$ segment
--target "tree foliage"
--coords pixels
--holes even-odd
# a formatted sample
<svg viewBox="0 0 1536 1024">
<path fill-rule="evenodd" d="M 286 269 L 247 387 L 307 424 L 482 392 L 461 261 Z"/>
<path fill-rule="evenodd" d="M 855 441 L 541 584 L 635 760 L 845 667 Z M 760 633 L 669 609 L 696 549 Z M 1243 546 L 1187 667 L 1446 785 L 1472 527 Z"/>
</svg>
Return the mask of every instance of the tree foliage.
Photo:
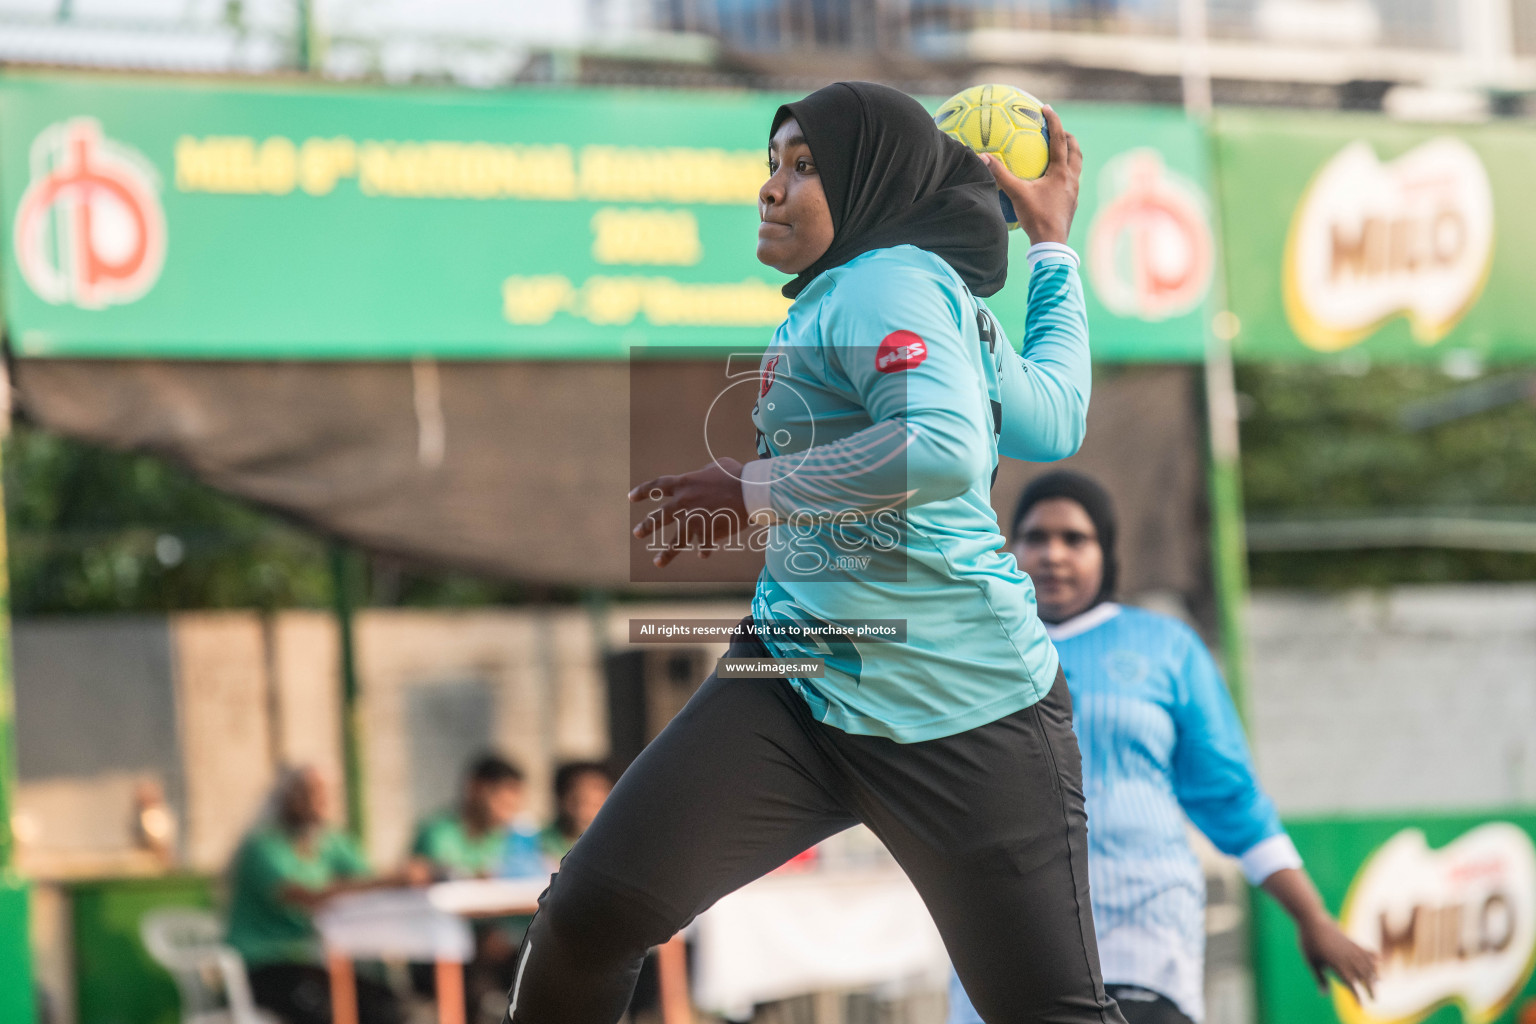
<svg viewBox="0 0 1536 1024">
<path fill-rule="evenodd" d="M 1239 367 L 1245 503 L 1249 519 L 1311 519 L 1436 513 L 1536 521 L 1536 409 L 1527 400 L 1491 408 L 1421 431 L 1405 428 L 1402 416 L 1408 406 L 1468 388 L 1472 382 L 1451 378 L 1435 366 L 1380 366 L 1353 373 L 1330 372 L 1311 365 Z M 1254 552 L 1249 560 L 1254 585 L 1337 587 L 1422 582 L 1524 580 L 1536 577 L 1536 555 L 1493 551 L 1412 548 L 1309 552 Z"/>
<path fill-rule="evenodd" d="M 18 424 L 6 443 L 4 474 L 13 612 L 17 614 L 148 611 L 211 608 L 329 607 L 334 597 L 328 539 L 204 484 L 182 468 L 154 456 L 123 453 Z M 528 598 L 526 587 L 427 569 L 387 558 L 368 559 L 366 604 L 452 606 L 518 602 Z"/>
</svg>

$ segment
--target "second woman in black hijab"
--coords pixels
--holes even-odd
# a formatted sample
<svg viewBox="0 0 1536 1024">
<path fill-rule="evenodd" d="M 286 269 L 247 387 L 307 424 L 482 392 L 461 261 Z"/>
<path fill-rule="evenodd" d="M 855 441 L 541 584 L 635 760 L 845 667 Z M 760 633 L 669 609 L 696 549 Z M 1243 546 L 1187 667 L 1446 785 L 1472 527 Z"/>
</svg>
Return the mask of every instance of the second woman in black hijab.
<svg viewBox="0 0 1536 1024">
<path fill-rule="evenodd" d="M 1053 162 L 1042 180 L 1020 183 L 941 134 L 917 102 L 883 86 L 841 82 L 781 108 L 771 124 L 770 178 L 760 191 L 759 260 L 793 277 L 784 290 L 796 300 L 763 359 L 755 419 L 761 457 L 745 466 L 724 458 L 697 472 L 643 482 L 630 497 L 662 504 L 635 532 L 650 541 L 662 566 L 687 547 L 726 542 L 687 527 L 762 517 L 766 565 L 730 656 L 822 661 L 822 669 L 782 679 L 712 677 L 622 777 L 596 821 L 564 860 L 523 945 L 510 1001 L 512 1024 L 612 1024 L 623 1011 L 642 956 L 718 899 L 828 836 L 862 822 L 881 838 L 922 894 L 967 987 L 987 1022 L 1122 1023 L 1101 982 L 1087 891 L 1085 812 L 1069 696 L 1025 578 L 1002 548 L 988 493 L 1000 450 L 1060 459 L 1077 447 L 1087 400 L 1087 337 L 1074 255 L 1064 245 L 1074 208 L 1081 155 L 1052 112 Z M 995 191 L 1005 187 L 1033 241 L 1030 313 L 1022 363 L 979 298 L 999 290 L 1007 275 L 1007 239 Z M 869 620 L 900 620 L 906 633 L 891 643 L 854 643 L 823 632 Z M 682 530 L 651 534 L 689 511 Z"/>
</svg>

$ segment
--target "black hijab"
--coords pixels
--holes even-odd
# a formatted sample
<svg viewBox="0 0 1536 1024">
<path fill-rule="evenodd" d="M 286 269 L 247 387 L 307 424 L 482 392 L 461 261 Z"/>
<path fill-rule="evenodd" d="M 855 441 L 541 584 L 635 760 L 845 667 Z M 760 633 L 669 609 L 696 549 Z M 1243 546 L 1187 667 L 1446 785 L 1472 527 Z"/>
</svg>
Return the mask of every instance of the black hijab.
<svg viewBox="0 0 1536 1024">
<path fill-rule="evenodd" d="M 1116 553 L 1116 521 L 1112 503 L 1108 494 L 1098 482 L 1087 476 L 1069 471 L 1059 470 L 1037 477 L 1027 485 L 1020 498 L 1013 518 L 1011 532 L 1016 534 L 1021 523 L 1035 505 L 1041 501 L 1054 498 L 1071 499 L 1082 507 L 1094 525 L 1102 555 L 1102 574 L 1100 587 L 1090 604 L 1078 614 L 1113 598 L 1117 582 L 1118 568 Z"/>
<path fill-rule="evenodd" d="M 965 146 L 941 132 L 919 102 L 892 88 L 866 82 L 841 82 L 823 88 L 798 101 L 778 108 L 769 136 L 788 118 L 796 119 L 815 160 L 836 231 L 828 252 L 782 288 L 784 296 L 794 298 L 819 274 L 872 250 L 909 243 L 941 257 L 959 274 L 974 295 L 986 297 L 1000 290 L 1006 278 L 1008 240 L 993 178 L 982 161 Z"/>
</svg>

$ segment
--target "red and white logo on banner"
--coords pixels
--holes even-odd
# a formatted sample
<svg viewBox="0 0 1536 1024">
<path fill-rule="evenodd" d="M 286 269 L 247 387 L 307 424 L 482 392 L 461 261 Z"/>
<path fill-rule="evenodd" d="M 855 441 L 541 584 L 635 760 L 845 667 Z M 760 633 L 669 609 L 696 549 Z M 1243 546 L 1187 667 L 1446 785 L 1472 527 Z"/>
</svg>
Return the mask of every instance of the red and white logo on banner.
<svg viewBox="0 0 1536 1024">
<path fill-rule="evenodd" d="M 136 301 L 154 285 L 163 267 L 167 233 L 155 172 L 141 153 L 105 137 L 95 118 L 80 117 L 53 124 L 39 133 L 31 149 L 32 178 L 16 209 L 13 243 L 19 269 L 28 286 L 44 301 L 95 310 Z"/>
<path fill-rule="evenodd" d="M 928 354 L 925 342 L 920 336 L 913 332 L 905 330 L 898 330 L 889 334 L 882 340 L 876 355 L 876 367 L 879 372 L 890 373 L 907 370 L 916 366 L 923 362 Z"/>
<path fill-rule="evenodd" d="M 1156 150 L 1138 147 L 1109 159 L 1100 175 L 1101 205 L 1089 229 L 1087 265 L 1098 298 L 1114 314 L 1154 322 L 1193 312 L 1208 292 L 1214 265 L 1214 241 L 1202 194 L 1194 184 L 1169 170 Z"/>
</svg>

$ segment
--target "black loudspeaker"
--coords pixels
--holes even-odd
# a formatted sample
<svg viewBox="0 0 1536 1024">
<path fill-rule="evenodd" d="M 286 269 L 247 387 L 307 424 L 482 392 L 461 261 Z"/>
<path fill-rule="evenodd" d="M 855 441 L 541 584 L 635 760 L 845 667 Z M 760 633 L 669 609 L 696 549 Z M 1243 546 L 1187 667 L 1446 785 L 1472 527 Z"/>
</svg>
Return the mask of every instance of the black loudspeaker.
<svg viewBox="0 0 1536 1024">
<path fill-rule="evenodd" d="M 615 771 L 622 772 L 685 704 L 712 669 L 707 651 L 697 648 L 636 648 L 607 654 L 604 665 L 608 694 L 610 761 Z"/>
</svg>

